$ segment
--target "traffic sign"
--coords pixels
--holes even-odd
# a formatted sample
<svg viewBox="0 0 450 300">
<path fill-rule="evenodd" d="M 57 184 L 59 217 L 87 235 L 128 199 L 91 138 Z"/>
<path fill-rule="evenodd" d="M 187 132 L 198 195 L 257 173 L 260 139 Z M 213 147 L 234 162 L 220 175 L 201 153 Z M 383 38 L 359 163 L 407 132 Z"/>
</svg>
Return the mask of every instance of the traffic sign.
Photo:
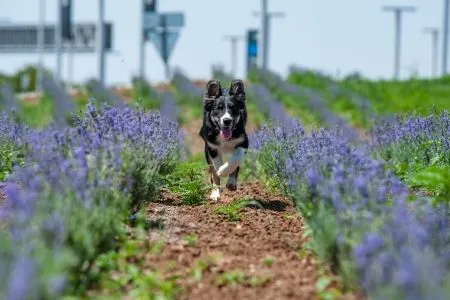
<svg viewBox="0 0 450 300">
<path fill-rule="evenodd" d="M 144 30 L 149 29 L 153 29 L 157 27 L 164 26 L 164 21 L 166 27 L 182 27 L 185 25 L 185 21 L 184 14 L 182 13 L 166 13 L 162 14 L 150 13 L 145 13 L 144 16 Z"/>
<path fill-rule="evenodd" d="M 247 71 L 248 71 L 254 66 L 257 64 L 258 48 L 258 42 L 257 38 L 258 32 L 257 30 L 248 30 L 247 35 Z"/>
<path fill-rule="evenodd" d="M 154 44 L 164 62 L 167 63 L 172 53 L 176 43 L 180 34 L 179 31 L 171 31 L 163 32 L 165 31 L 160 32 L 150 31 L 148 34 L 148 39 L 152 41 Z"/>
<path fill-rule="evenodd" d="M 37 51 L 37 25 L 24 25 L 12 23 L 13 24 L 0 24 L 0 53 L 33 53 Z M 81 24 L 74 24 L 72 27 L 72 32 L 71 51 L 78 53 L 96 52 L 97 28 L 95 23 L 83 23 Z M 46 25 L 44 31 L 44 52 L 53 52 L 55 49 L 55 25 Z M 111 23 L 105 23 L 105 50 L 107 51 L 112 50 L 112 38 L 113 28 Z M 67 51 L 69 49 L 69 45 L 63 44 L 63 51 Z"/>
<path fill-rule="evenodd" d="M 144 12 L 147 13 L 154 13 L 156 11 L 157 1 L 155 0 L 144 0 Z"/>
<path fill-rule="evenodd" d="M 72 0 L 65 0 L 61 1 L 61 8 L 60 6 L 61 14 L 61 35 L 63 39 L 67 40 L 71 40 L 73 36 L 72 35 Z"/>
</svg>

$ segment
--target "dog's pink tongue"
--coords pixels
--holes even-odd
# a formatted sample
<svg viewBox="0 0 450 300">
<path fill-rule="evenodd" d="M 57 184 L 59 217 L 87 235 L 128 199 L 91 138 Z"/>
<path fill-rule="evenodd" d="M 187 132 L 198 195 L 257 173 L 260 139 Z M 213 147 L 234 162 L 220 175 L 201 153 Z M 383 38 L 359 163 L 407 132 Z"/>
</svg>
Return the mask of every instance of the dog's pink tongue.
<svg viewBox="0 0 450 300">
<path fill-rule="evenodd" d="M 221 136 L 225 139 L 231 139 L 232 135 L 232 133 L 231 129 L 227 128 L 222 128 L 221 131 Z"/>
</svg>

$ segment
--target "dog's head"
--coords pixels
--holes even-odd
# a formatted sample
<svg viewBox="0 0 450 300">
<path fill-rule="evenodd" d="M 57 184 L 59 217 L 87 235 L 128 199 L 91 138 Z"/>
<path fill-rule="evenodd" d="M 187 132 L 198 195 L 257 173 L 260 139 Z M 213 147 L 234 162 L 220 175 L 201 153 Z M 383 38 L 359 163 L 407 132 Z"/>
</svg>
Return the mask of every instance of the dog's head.
<svg viewBox="0 0 450 300">
<path fill-rule="evenodd" d="M 217 80 L 211 80 L 207 83 L 206 92 L 204 99 L 204 110 L 207 112 L 212 123 L 220 132 L 221 137 L 225 139 L 231 139 L 233 131 L 236 126 L 244 116 L 243 115 L 245 107 L 245 94 L 243 80 L 232 80 L 229 90 L 225 92 L 222 90 L 220 82 Z"/>
</svg>

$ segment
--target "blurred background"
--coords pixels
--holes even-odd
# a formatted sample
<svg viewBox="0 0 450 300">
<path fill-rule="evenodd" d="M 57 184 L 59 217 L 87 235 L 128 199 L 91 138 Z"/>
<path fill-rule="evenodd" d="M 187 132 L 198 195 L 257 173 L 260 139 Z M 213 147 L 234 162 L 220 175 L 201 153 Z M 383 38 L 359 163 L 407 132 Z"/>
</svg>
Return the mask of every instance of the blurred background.
<svg viewBox="0 0 450 300">
<path fill-rule="evenodd" d="M 32 0 L 0 1 L 0 108 L 10 112 L 15 111 L 17 116 L 32 126 L 45 127 L 53 122 L 66 126 L 72 113 L 83 111 L 89 99 L 116 105 L 126 102 L 140 105 L 145 109 L 156 109 L 182 125 L 193 152 L 202 151 L 196 148 L 201 116 L 201 100 L 207 79 L 218 78 L 226 88 L 232 78 L 243 78 L 248 88 L 248 109 L 252 117 L 250 127 L 255 128 L 269 120 L 287 116 L 301 120 L 304 126 L 314 128 L 344 123 L 359 130 L 370 128 L 376 117 L 394 113 L 429 113 L 430 109 L 448 109 L 450 93 L 447 61 L 449 0 L 419 0 L 411 1 L 389 0 L 360 1 L 352 0 L 335 1 L 251 0 L 242 1 L 196 0 Z"/>
<path fill-rule="evenodd" d="M 350 0 L 335 1 L 325 0 L 305 1 L 273 0 L 268 2 L 268 13 L 284 13 L 270 18 L 268 68 L 286 77 L 289 65 L 301 65 L 339 76 L 357 71 L 370 79 L 387 78 L 393 76 L 395 24 L 393 13 L 381 11 L 384 5 L 401 5 L 416 6 L 416 13 L 402 13 L 402 27 L 400 77 L 405 78 L 415 74 L 424 77 L 432 76 L 432 36 L 424 32 L 424 27 L 436 27 L 442 32 L 445 0 L 374 0 L 370 1 Z M 160 0 L 155 2 L 155 13 L 183 13 L 183 26 L 179 28 L 179 35 L 168 62 L 172 68 L 179 67 L 191 78 L 204 80 L 211 76 L 211 66 L 215 64 L 223 65 L 226 71 L 232 72 L 230 40 L 225 38 L 226 34 L 246 37 L 248 29 L 257 29 L 261 33 L 262 19 L 254 14 L 262 10 L 262 0 L 188 0 Z M 128 84 L 133 76 L 138 76 L 140 69 L 140 40 L 143 29 L 143 0 L 104 0 L 104 21 L 112 25 L 111 48 L 105 56 L 105 84 Z M 42 15 L 46 25 L 55 26 L 59 17 L 61 4 L 71 3 L 70 20 L 73 28 L 80 24 L 97 24 L 99 17 L 99 0 L 93 0 L 0 0 L 0 25 L 37 26 Z M 92 77 L 99 77 L 98 56 L 95 52 L 85 53 L 74 51 L 72 64 L 66 52 L 62 56 L 60 79 L 80 83 Z M 28 65 L 36 65 L 38 58 L 36 47 L 32 47 L 25 53 L 18 50 L 5 51 L 1 45 L 0 60 L 0 73 L 11 75 Z M 145 46 L 145 77 L 154 82 L 166 80 L 164 63 L 153 42 L 149 40 Z M 246 77 L 246 43 L 245 38 L 237 43 L 236 77 Z M 54 72 L 57 68 L 57 59 L 53 51 L 47 51 L 43 58 L 43 66 Z M 439 61 L 442 55 L 442 33 L 439 37 Z M 22 32 L 22 38 L 27 34 Z"/>
</svg>

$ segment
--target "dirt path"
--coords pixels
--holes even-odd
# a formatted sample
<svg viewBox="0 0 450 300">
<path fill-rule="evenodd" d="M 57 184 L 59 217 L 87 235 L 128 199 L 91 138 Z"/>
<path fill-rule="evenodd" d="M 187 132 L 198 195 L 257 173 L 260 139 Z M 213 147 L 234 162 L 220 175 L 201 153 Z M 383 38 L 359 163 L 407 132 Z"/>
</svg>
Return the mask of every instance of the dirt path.
<svg viewBox="0 0 450 300">
<path fill-rule="evenodd" d="M 220 203 L 210 203 L 198 206 L 181 205 L 169 197 L 157 203 L 150 204 L 148 208 L 148 218 L 162 220 L 165 229 L 152 235 L 151 239 L 156 241 L 163 238 L 165 245 L 162 253 L 149 257 L 148 265 L 157 270 L 166 269 L 171 263 L 177 262 L 172 274 L 180 277 L 177 282 L 183 289 L 180 299 L 319 299 L 316 293 L 316 283 L 320 275 L 330 274 L 323 268 L 319 266 L 313 257 L 303 247 L 306 241 L 301 238 L 305 227 L 289 200 L 284 197 L 271 195 L 265 192 L 260 184 L 244 184 L 234 193 L 226 192 Z M 219 214 L 214 210 L 243 197 L 248 197 L 258 201 L 258 205 L 241 208 L 239 212 L 241 220 L 232 222 L 225 216 Z"/>
</svg>

